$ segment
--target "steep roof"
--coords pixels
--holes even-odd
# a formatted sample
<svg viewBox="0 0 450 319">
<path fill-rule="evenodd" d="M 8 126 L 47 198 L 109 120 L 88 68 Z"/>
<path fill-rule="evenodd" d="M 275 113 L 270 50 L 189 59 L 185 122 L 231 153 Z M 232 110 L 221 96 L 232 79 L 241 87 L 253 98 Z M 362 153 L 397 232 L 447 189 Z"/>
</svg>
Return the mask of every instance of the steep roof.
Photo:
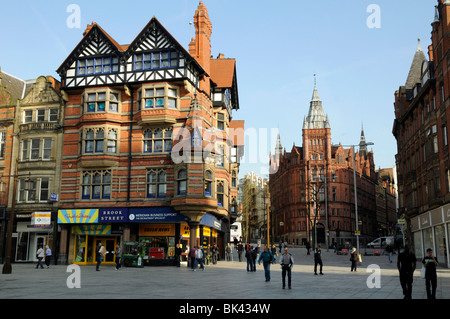
<svg viewBox="0 0 450 319">
<path fill-rule="evenodd" d="M 420 45 L 420 39 L 418 39 L 418 46 L 413 58 L 408 76 L 405 85 L 406 89 L 412 89 L 415 85 L 415 84 L 420 82 L 421 74 L 421 70 L 423 61 L 426 60 L 425 54 L 424 53 Z"/>
<path fill-rule="evenodd" d="M 211 76 L 212 80 L 216 83 L 218 88 L 228 88 L 232 87 L 233 83 L 233 79 L 235 72 L 235 63 L 236 63 L 235 59 L 226 59 L 220 58 L 218 59 L 211 59 L 210 63 L 211 72 Z"/>
</svg>

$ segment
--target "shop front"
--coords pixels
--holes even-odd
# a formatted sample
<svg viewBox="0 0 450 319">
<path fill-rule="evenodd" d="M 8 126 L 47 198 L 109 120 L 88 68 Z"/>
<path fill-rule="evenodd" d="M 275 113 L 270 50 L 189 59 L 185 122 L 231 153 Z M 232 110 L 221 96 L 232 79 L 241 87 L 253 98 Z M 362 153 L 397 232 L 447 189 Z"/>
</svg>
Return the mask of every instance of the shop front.
<svg viewBox="0 0 450 319">
<path fill-rule="evenodd" d="M 440 265 L 448 268 L 450 264 L 449 255 L 449 245 L 450 223 L 450 204 L 449 204 L 427 212 L 415 217 L 411 219 L 411 229 L 413 234 L 414 246 L 414 252 L 418 259 L 422 259 L 426 255 L 426 251 L 429 247 L 433 250 L 433 254 L 437 257 Z"/>
<path fill-rule="evenodd" d="M 154 266 L 165 265 L 175 265 L 175 245 L 180 243 L 181 225 L 189 219 L 172 208 L 173 207 L 151 207 L 129 208 L 129 215 L 130 227 L 132 231 L 131 237 L 136 238 L 136 240 L 143 249 L 143 255 L 144 265 Z"/>
<path fill-rule="evenodd" d="M 111 264 L 115 263 L 115 253 L 116 245 L 121 243 L 121 236 L 123 233 L 123 228 L 128 220 L 128 208 L 105 208 L 95 209 L 88 209 L 58 210 L 58 224 L 63 224 L 69 227 L 68 252 L 68 262 L 83 265 L 93 264 L 97 263 L 96 248 L 100 242 L 106 249 L 106 255 L 103 262 L 107 264 Z"/>
</svg>

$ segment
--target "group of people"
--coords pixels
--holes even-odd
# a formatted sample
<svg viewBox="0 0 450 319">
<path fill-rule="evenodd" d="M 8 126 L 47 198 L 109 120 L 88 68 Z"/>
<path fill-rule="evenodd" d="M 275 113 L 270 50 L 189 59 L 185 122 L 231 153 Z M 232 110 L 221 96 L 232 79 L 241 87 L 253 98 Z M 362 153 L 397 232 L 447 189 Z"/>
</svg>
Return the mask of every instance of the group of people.
<svg viewBox="0 0 450 319">
<path fill-rule="evenodd" d="M 39 268 L 43 269 L 44 268 L 42 262 L 42 261 L 45 257 L 45 263 L 48 269 L 50 267 L 50 263 L 52 254 L 51 250 L 47 244 L 45 251 L 44 250 L 42 246 L 41 245 L 37 248 L 39 249 L 36 252 L 36 256 L 38 261 L 36 267 L 37 270 Z"/>
</svg>

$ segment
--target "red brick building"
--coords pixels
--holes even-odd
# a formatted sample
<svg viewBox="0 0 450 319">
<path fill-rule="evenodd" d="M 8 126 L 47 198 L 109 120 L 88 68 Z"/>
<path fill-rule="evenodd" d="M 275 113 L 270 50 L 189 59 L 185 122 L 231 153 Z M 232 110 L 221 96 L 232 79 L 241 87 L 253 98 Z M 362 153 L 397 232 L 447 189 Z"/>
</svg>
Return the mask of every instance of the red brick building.
<svg viewBox="0 0 450 319">
<path fill-rule="evenodd" d="M 425 256 L 426 248 L 432 248 L 441 264 L 449 264 L 448 234 L 450 229 L 449 203 L 450 199 L 450 161 L 448 141 L 448 125 L 450 118 L 449 106 L 450 86 L 450 77 L 448 71 L 450 64 L 450 1 L 438 0 L 435 9 L 435 17 L 431 25 L 431 43 L 428 47 L 428 58 L 423 51 L 420 42 L 414 55 L 406 81 L 395 93 L 394 105 L 395 109 L 395 118 L 393 128 L 393 134 L 397 141 L 396 163 L 398 179 L 399 213 L 401 218 L 407 220 L 404 229 L 406 237 L 406 242 L 413 246 L 417 257 Z"/>
<path fill-rule="evenodd" d="M 343 244 L 355 239 L 354 233 L 356 229 L 352 148 L 347 149 L 340 145 L 331 145 L 331 128 L 328 118 L 324 113 L 317 89 L 315 86 L 308 114 L 304 119 L 302 133 L 303 139 L 301 147 L 294 145 L 289 153 L 282 149 L 280 137 L 278 139 L 275 154 L 271 155 L 270 166 L 271 173 L 269 182 L 272 214 L 272 228 L 275 239 L 295 244 L 313 243 L 315 238 L 313 225 L 317 225 L 317 243 L 326 243 L 326 230 L 329 229 L 329 243 Z M 376 234 L 376 217 L 375 186 L 377 182 L 374 168 L 373 151 L 367 151 L 362 131 L 360 149 L 355 155 L 358 213 L 360 222 L 359 229 L 364 238 L 370 238 Z"/>
<path fill-rule="evenodd" d="M 129 45 L 120 45 L 95 22 L 88 26 L 81 41 L 57 70 L 61 77 L 62 89 L 66 97 L 59 220 L 61 228 L 60 258 L 72 263 L 89 263 L 95 261 L 94 247 L 101 241 L 110 252 L 119 242 L 138 241 L 145 244 L 147 261 L 170 263 L 173 257 L 175 245 L 181 242 L 184 251 L 186 246 L 216 244 L 222 249 L 227 241 L 229 226 L 236 217 L 238 160 L 243 144 L 237 145 L 242 140 L 228 129 L 235 128 L 243 129 L 243 122 L 231 120 L 239 106 L 235 59 L 226 59 L 222 53 L 216 60 L 211 57 L 211 43 L 212 25 L 206 8 L 201 1 L 194 15 L 195 36 L 189 45 L 189 53 L 180 45 L 156 18 L 152 19 Z M 106 262 L 113 262 L 114 255 L 106 255 Z"/>
</svg>

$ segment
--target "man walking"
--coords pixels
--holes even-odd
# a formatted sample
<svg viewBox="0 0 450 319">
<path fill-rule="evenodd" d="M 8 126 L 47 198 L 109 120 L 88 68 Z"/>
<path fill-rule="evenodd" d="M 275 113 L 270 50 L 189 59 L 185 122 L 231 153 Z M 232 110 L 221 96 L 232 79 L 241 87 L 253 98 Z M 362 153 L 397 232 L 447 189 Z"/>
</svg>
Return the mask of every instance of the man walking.
<svg viewBox="0 0 450 319">
<path fill-rule="evenodd" d="M 320 275 L 323 275 L 322 269 L 323 265 L 321 257 L 321 247 L 320 245 L 315 249 L 314 254 L 314 261 L 315 265 L 314 266 L 314 274 L 317 275 L 317 265 L 320 265 Z"/>
<path fill-rule="evenodd" d="M 266 282 L 270 281 L 270 264 L 272 264 L 274 260 L 274 257 L 272 253 L 268 248 L 266 245 L 264 248 L 263 254 L 262 252 L 258 260 L 259 265 L 262 259 L 263 261 L 263 265 L 265 273 L 265 280 Z"/>
<path fill-rule="evenodd" d="M 433 252 L 431 248 L 427 248 L 427 256 L 423 258 L 422 263 L 425 268 L 425 277 L 427 297 L 429 299 L 436 299 L 437 278 L 436 267 L 439 266 L 438 262 L 436 257 L 433 256 Z"/>
<path fill-rule="evenodd" d="M 237 246 L 238 255 L 239 261 L 240 263 L 242 260 L 242 255 L 244 248 L 242 242 L 239 242 Z"/>
<path fill-rule="evenodd" d="M 286 275 L 287 273 L 288 279 L 288 288 L 291 289 L 291 272 L 294 262 L 293 256 L 288 252 L 288 248 L 286 246 L 284 249 L 284 253 L 282 254 L 280 258 L 280 262 L 282 270 L 282 284 L 283 284 L 282 288 L 285 289 L 285 281 Z"/>
<path fill-rule="evenodd" d="M 399 254 L 397 263 L 397 267 L 399 271 L 400 282 L 403 290 L 404 299 L 412 299 L 412 292 L 413 274 L 416 268 L 416 256 L 410 252 L 408 245 L 405 245 L 403 252 Z"/>
<path fill-rule="evenodd" d="M 200 268 L 204 271 L 203 256 L 203 252 L 201 248 L 197 246 L 196 248 L 195 246 L 195 263 L 193 269 L 193 271 L 196 271 L 198 262 L 200 264 Z"/>
</svg>

